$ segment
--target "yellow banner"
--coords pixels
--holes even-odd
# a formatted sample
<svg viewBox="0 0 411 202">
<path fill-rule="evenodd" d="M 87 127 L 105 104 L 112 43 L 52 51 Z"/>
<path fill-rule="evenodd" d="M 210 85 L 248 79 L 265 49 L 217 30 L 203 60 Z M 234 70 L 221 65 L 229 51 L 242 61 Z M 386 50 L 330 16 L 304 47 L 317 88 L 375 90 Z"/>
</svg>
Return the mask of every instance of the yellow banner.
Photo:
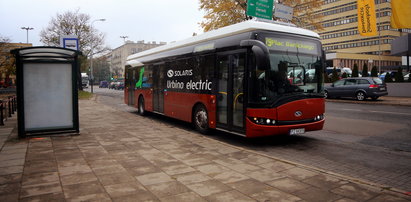
<svg viewBox="0 0 411 202">
<path fill-rule="evenodd" d="M 375 7 L 374 0 L 357 0 L 358 14 L 358 28 L 360 35 L 365 36 L 373 36 L 377 35 L 377 29 L 376 20 Z"/>
<path fill-rule="evenodd" d="M 391 0 L 392 15 L 391 16 L 391 27 L 397 29 L 407 28 L 411 28 L 411 0 Z"/>
</svg>

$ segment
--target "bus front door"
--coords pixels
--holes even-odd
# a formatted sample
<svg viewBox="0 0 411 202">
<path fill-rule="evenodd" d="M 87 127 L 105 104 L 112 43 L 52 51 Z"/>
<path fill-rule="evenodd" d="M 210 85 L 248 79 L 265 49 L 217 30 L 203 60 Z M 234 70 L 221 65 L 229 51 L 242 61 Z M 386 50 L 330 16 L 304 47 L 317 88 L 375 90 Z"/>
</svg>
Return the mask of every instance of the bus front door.
<svg viewBox="0 0 411 202">
<path fill-rule="evenodd" d="M 153 110 L 160 113 L 164 113 L 164 91 L 165 87 L 164 80 L 164 71 L 165 65 L 163 64 L 159 64 L 161 65 L 154 65 L 153 70 L 153 83 L 154 81 L 153 90 Z"/>
<path fill-rule="evenodd" d="M 245 67 L 245 55 L 244 51 L 239 53 L 235 53 L 223 54 L 219 55 L 217 60 L 218 76 L 217 109 L 217 113 L 216 117 L 217 123 L 217 127 L 229 130 L 240 132 L 244 131 L 244 93 L 243 91 Z"/>
</svg>

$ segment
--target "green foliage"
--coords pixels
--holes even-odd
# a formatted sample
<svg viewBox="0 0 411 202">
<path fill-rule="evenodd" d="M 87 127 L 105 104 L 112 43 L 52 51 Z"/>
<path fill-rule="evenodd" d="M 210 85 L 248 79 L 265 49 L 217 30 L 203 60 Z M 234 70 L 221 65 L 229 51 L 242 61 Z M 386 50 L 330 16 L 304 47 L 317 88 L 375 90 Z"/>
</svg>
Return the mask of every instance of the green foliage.
<svg viewBox="0 0 411 202">
<path fill-rule="evenodd" d="M 358 77 L 359 75 L 359 69 L 357 64 L 354 64 L 354 67 L 352 73 L 352 77 Z"/>
<path fill-rule="evenodd" d="M 204 14 L 203 21 L 199 23 L 205 32 L 227 26 L 233 24 L 241 22 L 253 18 L 246 15 L 247 4 L 247 0 L 199 0 L 200 7 L 199 8 Z M 310 25 L 315 29 L 320 30 L 323 28 L 321 23 L 322 16 L 315 15 L 315 11 L 322 6 L 323 2 L 322 0 L 294 0 L 292 1 L 282 1 L 283 4 L 293 8 L 293 15 L 296 17 L 293 17 L 292 22 L 298 26 L 302 27 Z"/>
<path fill-rule="evenodd" d="M 92 93 L 84 91 L 79 90 L 78 93 L 78 99 L 90 99 L 93 95 Z"/>
<path fill-rule="evenodd" d="M 371 77 L 378 77 L 378 70 L 376 66 L 373 66 L 371 72 Z"/>
<path fill-rule="evenodd" d="M 395 81 L 398 82 L 403 82 L 404 80 L 404 76 L 402 72 L 402 68 L 400 67 L 399 66 L 397 73 L 395 75 Z"/>
<path fill-rule="evenodd" d="M 340 79 L 338 75 L 338 73 L 335 67 L 334 68 L 332 73 L 331 82 L 339 81 L 338 80 Z"/>
<path fill-rule="evenodd" d="M 343 78 L 347 78 L 348 76 L 346 72 L 344 72 L 341 77 Z"/>
<path fill-rule="evenodd" d="M 364 63 L 362 71 L 362 77 L 368 77 L 369 76 L 368 71 L 368 67 L 367 63 Z"/>
</svg>

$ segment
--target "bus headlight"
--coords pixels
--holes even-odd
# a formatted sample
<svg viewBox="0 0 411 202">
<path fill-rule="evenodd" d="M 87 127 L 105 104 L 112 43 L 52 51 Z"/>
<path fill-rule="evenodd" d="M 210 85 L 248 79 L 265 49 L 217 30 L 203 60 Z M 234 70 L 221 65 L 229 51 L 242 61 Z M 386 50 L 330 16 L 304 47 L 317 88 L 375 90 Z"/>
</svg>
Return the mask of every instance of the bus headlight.
<svg viewBox="0 0 411 202">
<path fill-rule="evenodd" d="M 254 118 L 249 117 L 250 120 L 254 123 L 260 125 L 275 125 L 276 123 L 276 121 L 272 119 L 264 118 L 252 117 Z"/>
<path fill-rule="evenodd" d="M 314 117 L 314 121 L 320 121 L 320 120 L 324 119 L 324 115 L 322 114 L 320 115 L 318 115 Z"/>
</svg>

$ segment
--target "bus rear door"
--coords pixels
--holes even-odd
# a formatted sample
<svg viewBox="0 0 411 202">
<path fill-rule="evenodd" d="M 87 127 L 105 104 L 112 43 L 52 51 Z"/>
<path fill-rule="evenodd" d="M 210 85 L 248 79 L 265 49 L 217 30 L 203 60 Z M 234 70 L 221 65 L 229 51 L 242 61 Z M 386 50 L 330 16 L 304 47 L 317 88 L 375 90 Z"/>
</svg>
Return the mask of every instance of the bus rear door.
<svg viewBox="0 0 411 202">
<path fill-rule="evenodd" d="M 164 74 L 165 64 L 157 64 L 153 66 L 153 80 L 154 84 L 153 93 L 153 110 L 160 113 L 164 113 L 164 97 L 165 81 Z"/>
</svg>

